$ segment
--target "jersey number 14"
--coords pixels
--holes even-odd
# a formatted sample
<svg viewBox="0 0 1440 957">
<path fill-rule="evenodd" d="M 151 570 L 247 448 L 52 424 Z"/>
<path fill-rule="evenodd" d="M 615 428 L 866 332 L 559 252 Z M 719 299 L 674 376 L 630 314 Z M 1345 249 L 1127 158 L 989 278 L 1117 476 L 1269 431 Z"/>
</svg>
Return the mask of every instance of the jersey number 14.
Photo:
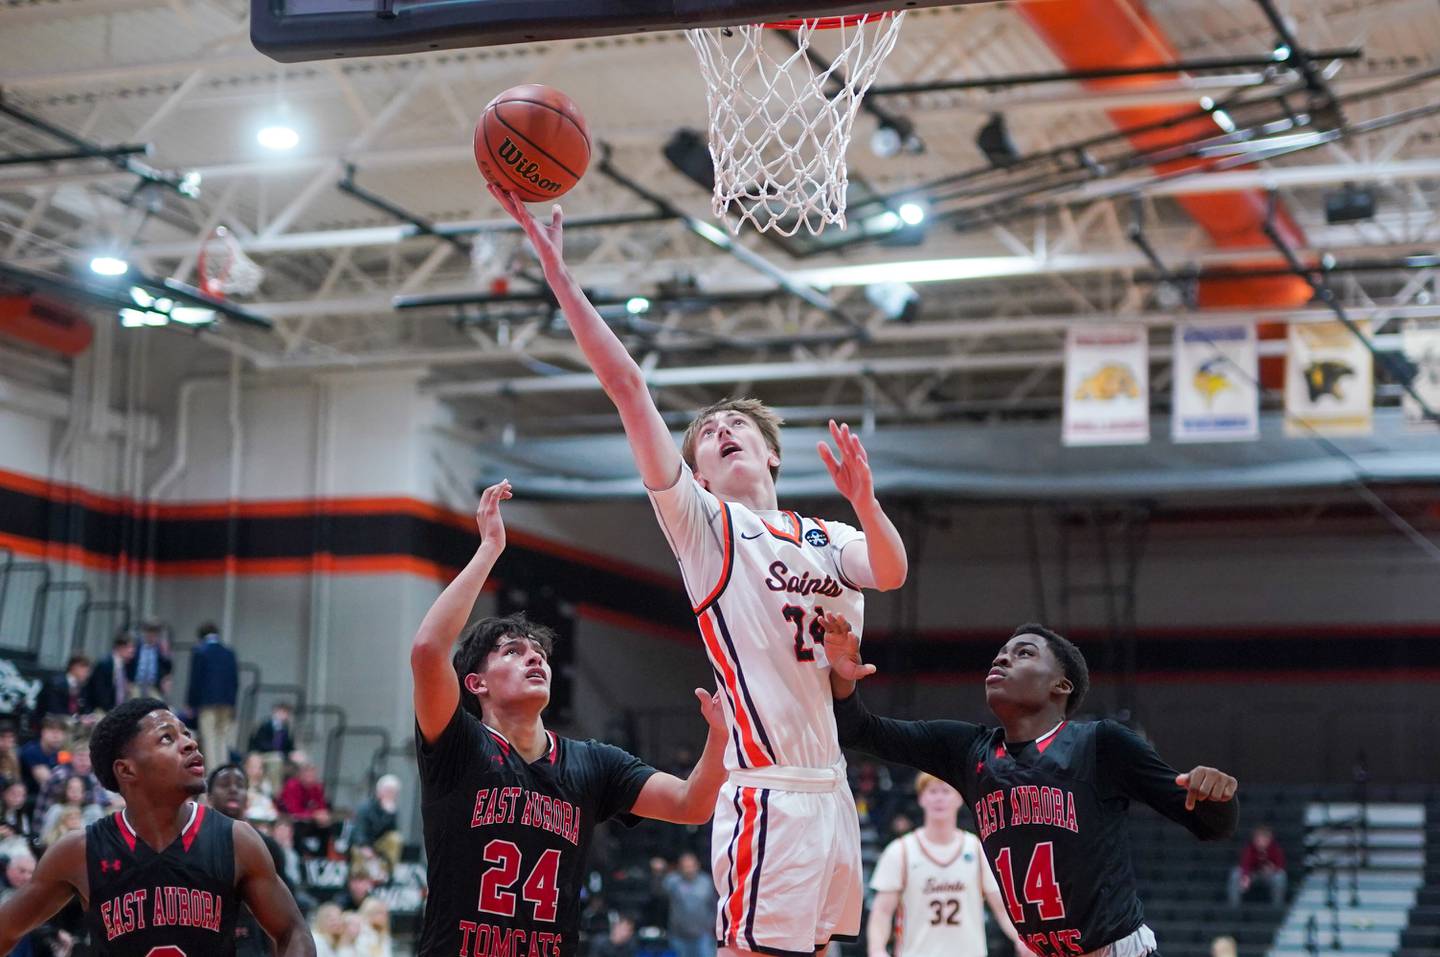
<svg viewBox="0 0 1440 957">
<path fill-rule="evenodd" d="M 1053 842 L 1045 842 L 1035 845 L 1022 885 L 1025 902 L 1037 905 L 1040 921 L 1061 920 L 1066 912 L 1060 889 L 1054 875 L 1054 857 Z M 994 857 L 995 869 L 1004 894 L 1012 921 L 1019 927 L 1025 920 L 1025 908 L 1016 892 L 1010 848 L 1001 849 Z"/>
</svg>

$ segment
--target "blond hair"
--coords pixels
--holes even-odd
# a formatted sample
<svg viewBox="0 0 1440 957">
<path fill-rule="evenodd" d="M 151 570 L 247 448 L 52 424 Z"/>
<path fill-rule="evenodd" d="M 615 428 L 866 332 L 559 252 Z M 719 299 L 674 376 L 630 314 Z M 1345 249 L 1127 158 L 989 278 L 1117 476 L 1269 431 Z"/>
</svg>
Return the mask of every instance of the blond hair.
<svg viewBox="0 0 1440 957">
<path fill-rule="evenodd" d="M 737 398 L 727 397 L 699 411 L 687 427 L 682 440 L 682 456 L 685 462 L 693 471 L 695 467 L 694 451 L 702 425 L 717 413 L 729 411 L 739 412 L 753 421 L 770 450 L 779 458 L 781 454 L 780 429 L 784 419 L 761 401 L 753 398 Z M 770 468 L 772 480 L 778 479 L 779 465 Z"/>
<path fill-rule="evenodd" d="M 921 772 L 915 777 L 914 788 L 915 794 L 917 798 L 923 794 L 926 788 L 933 784 L 946 784 L 943 780 L 927 772 Z"/>
</svg>

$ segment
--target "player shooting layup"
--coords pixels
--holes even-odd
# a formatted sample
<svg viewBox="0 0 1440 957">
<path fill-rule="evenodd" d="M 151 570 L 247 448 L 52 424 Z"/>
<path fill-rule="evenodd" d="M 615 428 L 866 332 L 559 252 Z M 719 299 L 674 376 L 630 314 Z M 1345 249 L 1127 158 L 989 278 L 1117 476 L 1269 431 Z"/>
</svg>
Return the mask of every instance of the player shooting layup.
<svg viewBox="0 0 1440 957">
<path fill-rule="evenodd" d="M 903 542 L 875 498 L 865 451 L 846 426 L 830 425 L 839 458 L 822 442 L 819 451 L 839 491 L 854 507 L 861 529 L 778 510 L 774 481 L 780 463 L 779 418 L 754 399 L 723 402 L 701 412 L 686 432 L 682 457 L 653 402 L 640 369 L 570 275 L 562 256 L 562 214 L 556 205 L 550 224 L 540 224 L 514 196 L 491 187 L 492 194 L 525 229 L 580 347 L 619 413 L 640 473 L 680 568 L 722 696 L 731 739 L 725 755 L 730 777 L 718 797 L 712 840 L 712 867 L 720 898 L 716 938 L 725 951 L 808 957 L 834 939 L 856 939 L 859 929 L 862 896 L 858 823 L 833 720 L 820 614 L 838 611 L 854 624 L 863 614 L 862 587 L 888 590 L 903 584 L 907 569 Z"/>
</svg>

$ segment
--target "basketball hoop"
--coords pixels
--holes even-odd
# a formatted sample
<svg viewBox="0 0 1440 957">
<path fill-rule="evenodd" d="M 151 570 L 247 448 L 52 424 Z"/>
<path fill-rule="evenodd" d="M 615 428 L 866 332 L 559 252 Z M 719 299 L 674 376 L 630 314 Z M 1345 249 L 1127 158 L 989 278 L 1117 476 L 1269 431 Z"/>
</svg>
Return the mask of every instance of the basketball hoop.
<svg viewBox="0 0 1440 957">
<path fill-rule="evenodd" d="M 845 156 L 859 104 L 896 42 L 904 11 L 686 31 L 698 55 L 706 82 L 710 124 L 710 151 L 716 175 L 712 208 L 718 218 L 728 218 L 733 233 L 748 221 L 758 230 L 793 236 L 803 225 L 813 236 L 832 223 L 844 227 L 848 179 Z M 794 52 L 778 58 L 765 49 L 766 29 L 793 30 Z M 828 65 L 809 51 L 819 31 L 838 37 L 838 51 Z"/>
<path fill-rule="evenodd" d="M 200 291 L 219 300 L 232 296 L 250 296 L 257 291 L 264 278 L 264 270 L 246 255 L 230 231 L 223 226 L 217 226 L 202 244 L 197 262 Z"/>
</svg>

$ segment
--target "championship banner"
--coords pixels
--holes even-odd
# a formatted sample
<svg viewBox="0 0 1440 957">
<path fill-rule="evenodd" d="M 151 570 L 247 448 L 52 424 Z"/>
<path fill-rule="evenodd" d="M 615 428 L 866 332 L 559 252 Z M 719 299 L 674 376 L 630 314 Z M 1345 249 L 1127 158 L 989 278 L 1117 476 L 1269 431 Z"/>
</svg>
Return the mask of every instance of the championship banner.
<svg viewBox="0 0 1440 957">
<path fill-rule="evenodd" d="M 1359 338 L 1338 321 L 1308 324 L 1290 323 L 1285 390 L 1285 418 L 1286 434 L 1293 437 L 1306 437 L 1316 433 L 1328 436 L 1369 435 L 1372 430 L 1373 396 L 1373 358 Z M 1369 320 L 1361 320 L 1354 324 L 1367 339 L 1370 334 Z"/>
<path fill-rule="evenodd" d="M 1171 439 L 1176 442 L 1207 442 L 1256 440 L 1259 434 L 1258 352 L 1254 324 L 1196 325 L 1181 323 L 1174 328 Z"/>
<path fill-rule="evenodd" d="M 1415 375 L 1411 382 L 1412 387 L 1431 411 L 1440 412 L 1440 323 L 1410 319 L 1402 329 L 1402 348 L 1404 356 L 1415 368 Z M 1418 430 L 1434 430 L 1440 427 L 1440 422 L 1424 418 L 1420 407 L 1408 393 L 1404 393 L 1402 400 L 1405 425 Z"/>
<path fill-rule="evenodd" d="M 1148 365 L 1149 354 L 1146 330 L 1142 325 L 1070 327 L 1067 334 L 1062 440 L 1065 445 L 1143 444 L 1149 441 Z"/>
</svg>

